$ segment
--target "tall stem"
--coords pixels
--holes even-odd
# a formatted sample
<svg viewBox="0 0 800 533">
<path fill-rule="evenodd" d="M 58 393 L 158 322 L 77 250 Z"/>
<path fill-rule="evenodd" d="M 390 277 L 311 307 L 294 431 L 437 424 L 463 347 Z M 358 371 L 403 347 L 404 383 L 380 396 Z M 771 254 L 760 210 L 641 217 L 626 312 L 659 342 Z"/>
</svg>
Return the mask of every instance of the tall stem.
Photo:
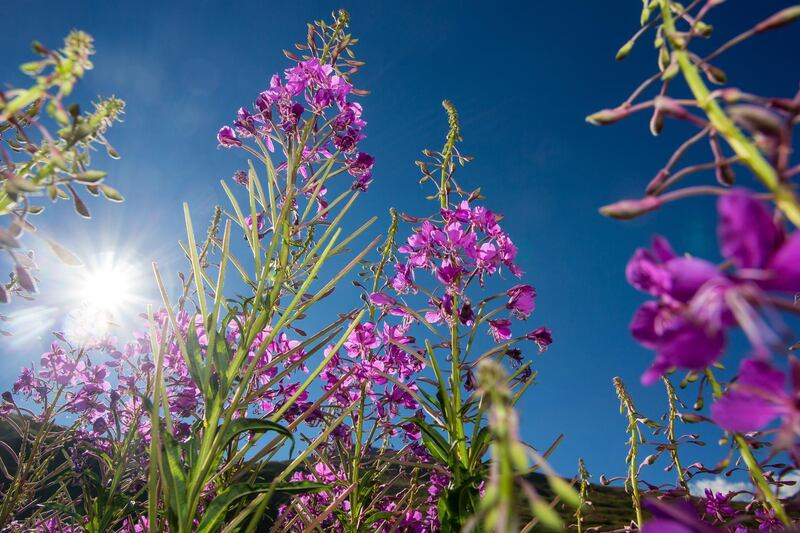
<svg viewBox="0 0 800 533">
<path fill-rule="evenodd" d="M 788 184 L 782 183 L 776 171 L 759 150 L 741 131 L 712 96 L 705 84 L 697 67 L 692 61 L 683 41 L 678 37 L 671 9 L 672 0 L 660 0 L 660 4 L 664 29 L 672 44 L 672 53 L 693 95 L 713 126 L 728 143 L 743 163 L 749 167 L 762 184 L 774 194 L 776 204 L 795 226 L 800 226 L 800 207 L 794 193 Z"/>
<path fill-rule="evenodd" d="M 772 508 L 778 518 L 787 526 L 791 523 L 787 514 L 780 501 L 769 485 L 758 462 L 752 453 L 750 446 L 746 439 L 740 433 L 733 433 L 734 439 L 737 444 L 741 456 L 748 469 L 751 478 L 754 483 L 759 489 L 770 508 Z M 712 387 L 713 393 L 715 399 L 722 396 L 722 390 L 720 385 L 715 378 L 710 368 L 704 372 L 707 378 Z"/>
</svg>

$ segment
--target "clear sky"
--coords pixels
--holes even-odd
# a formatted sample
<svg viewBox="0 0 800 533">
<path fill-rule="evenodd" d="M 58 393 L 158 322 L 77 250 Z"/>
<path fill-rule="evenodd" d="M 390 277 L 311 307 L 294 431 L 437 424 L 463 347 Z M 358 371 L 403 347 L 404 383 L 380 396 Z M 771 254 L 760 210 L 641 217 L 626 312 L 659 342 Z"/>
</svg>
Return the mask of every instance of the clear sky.
<svg viewBox="0 0 800 533">
<path fill-rule="evenodd" d="M 689 130 L 671 123 L 659 139 L 648 134 L 647 115 L 607 129 L 588 126 L 583 118 L 595 110 L 616 105 L 657 66 L 648 36 L 623 63 L 614 63 L 614 52 L 638 28 L 639 0 L 528 2 L 382 2 L 378 1 L 218 2 L 10 2 L 0 0 L 4 21 L 0 79 L 19 85 L 24 81 L 15 66 L 31 58 L 29 45 L 34 38 L 55 47 L 72 27 L 86 30 L 96 38 L 95 68 L 80 85 L 79 100 L 114 93 L 127 101 L 126 123 L 115 126 L 109 138 L 123 157 L 115 162 L 98 157 L 98 165 L 111 171 L 109 182 L 126 194 L 122 205 L 89 200 L 93 221 L 78 220 L 65 202 L 39 221 L 40 227 L 86 257 L 112 249 L 125 249 L 144 270 L 155 259 L 167 270 L 180 264 L 176 241 L 184 236 L 180 202 L 188 200 L 201 228 L 217 203 L 227 203 L 218 183 L 243 165 L 241 156 L 216 148 L 215 131 L 266 87 L 270 75 L 288 65 L 280 51 L 305 37 L 305 23 L 341 6 L 351 12 L 351 30 L 361 40 L 355 51 L 367 63 L 356 83 L 372 93 L 362 101 L 368 126 L 363 148 L 376 156 L 375 182 L 350 219 L 352 226 L 374 214 L 380 217 L 375 232 L 385 227 L 390 206 L 416 214 L 426 214 L 414 161 L 423 147 L 440 147 L 447 127 L 440 100 L 451 99 L 461 113 L 464 152 L 476 157 L 459 178 L 468 187 L 481 186 L 491 208 L 506 215 L 504 226 L 520 248 L 519 262 L 540 295 L 531 325 L 548 324 L 556 339 L 548 354 L 535 360 L 540 377 L 520 405 L 523 438 L 545 448 L 561 432 L 566 438 L 552 462 L 564 474 L 573 472 L 580 455 L 593 473 L 623 474 L 625 427 L 610 380 L 618 374 L 626 381 L 642 412 L 657 418 L 665 406 L 662 388 L 643 389 L 637 382 L 652 357 L 628 336 L 627 324 L 641 297 L 624 280 L 624 265 L 637 245 L 646 245 L 653 231 L 667 235 L 677 250 L 717 259 L 712 199 L 686 200 L 636 222 L 623 223 L 602 218 L 596 208 L 619 198 L 637 196 Z M 718 62 L 735 84 L 766 94 L 793 95 L 797 88 L 798 38 L 790 29 L 752 42 Z M 717 9 L 710 20 L 723 39 L 748 28 L 748 8 L 764 17 L 787 3 L 773 2 L 731 2 Z M 0 341 L 0 389 L 8 388 L 19 367 L 39 357 L 40 339 Z M 44 272 L 43 290 L 59 291 L 57 265 Z M 35 326 L 58 329 L 61 309 L 55 309 Z M 44 298 L 36 304 L 44 308 L 55 306 Z"/>
</svg>

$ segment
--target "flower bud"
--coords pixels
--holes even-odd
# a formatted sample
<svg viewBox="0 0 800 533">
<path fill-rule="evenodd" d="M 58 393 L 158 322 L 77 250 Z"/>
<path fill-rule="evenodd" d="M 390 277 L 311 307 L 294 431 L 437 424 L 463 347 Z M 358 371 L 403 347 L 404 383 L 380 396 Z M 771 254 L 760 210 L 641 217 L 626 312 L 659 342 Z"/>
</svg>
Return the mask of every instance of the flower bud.
<svg viewBox="0 0 800 533">
<path fill-rule="evenodd" d="M 705 419 L 702 416 L 690 413 L 681 413 L 679 416 L 682 422 L 687 423 L 698 423 L 703 421 Z"/>
<path fill-rule="evenodd" d="M 26 269 L 18 265 L 16 268 L 16 276 L 18 284 L 24 289 L 30 293 L 34 293 L 37 292 L 37 288 L 34 279 Z"/>
<path fill-rule="evenodd" d="M 641 199 L 629 200 L 624 200 L 605 206 L 600 209 L 600 213 L 606 216 L 617 219 L 624 220 L 632 219 L 646 213 L 654 210 L 661 206 L 663 202 L 659 197 L 651 196 L 647 196 Z"/>
<path fill-rule="evenodd" d="M 635 40 L 631 39 L 624 44 L 617 52 L 615 58 L 618 61 L 620 61 L 626 57 L 630 52 L 635 44 Z"/>
<path fill-rule="evenodd" d="M 661 169 L 652 180 L 651 180 L 646 189 L 646 194 L 650 195 L 654 193 L 664 182 L 669 176 L 669 172 L 665 169 Z"/>
<path fill-rule="evenodd" d="M 695 22 L 695 29 L 701 36 L 706 37 L 710 37 L 713 32 L 713 26 L 699 20 Z"/>
<path fill-rule="evenodd" d="M 652 136 L 658 136 L 663 129 L 664 125 L 664 116 L 663 112 L 659 109 L 655 109 L 653 113 L 649 125 Z"/>
<path fill-rule="evenodd" d="M 762 107 L 751 105 L 734 105 L 727 108 L 729 115 L 739 124 L 754 133 L 760 133 L 770 137 L 779 137 L 782 126 L 780 119 L 772 112 Z"/>
<path fill-rule="evenodd" d="M 754 29 L 755 33 L 758 33 L 771 30 L 776 29 L 789 24 L 800 18 L 800 6 L 792 6 L 776 13 L 756 25 Z"/>
<path fill-rule="evenodd" d="M 731 166 L 727 164 L 723 164 L 718 166 L 717 167 L 715 173 L 716 178 L 719 183 L 726 186 L 732 186 L 736 181 L 735 174 Z"/>
<path fill-rule="evenodd" d="M 721 69 L 713 65 L 705 64 L 703 68 L 704 73 L 710 82 L 719 85 L 721 85 L 727 82 L 727 76 L 725 72 Z"/>
<path fill-rule="evenodd" d="M 629 116 L 630 112 L 629 108 L 625 107 L 620 107 L 612 109 L 605 109 L 595 113 L 585 118 L 587 122 L 593 125 L 607 125 L 615 123 Z"/>
</svg>

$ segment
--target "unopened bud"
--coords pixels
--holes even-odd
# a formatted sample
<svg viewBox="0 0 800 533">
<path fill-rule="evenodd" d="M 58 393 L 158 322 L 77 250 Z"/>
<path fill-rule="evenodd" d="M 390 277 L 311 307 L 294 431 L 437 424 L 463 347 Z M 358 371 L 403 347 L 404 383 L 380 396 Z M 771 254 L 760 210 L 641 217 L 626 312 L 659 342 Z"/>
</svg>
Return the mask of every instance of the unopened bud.
<svg viewBox="0 0 800 533">
<path fill-rule="evenodd" d="M 696 21 L 694 27 L 698 34 L 704 37 L 710 37 L 713 32 L 713 26 L 710 25 L 702 21 Z"/>
<path fill-rule="evenodd" d="M 674 78 L 678 74 L 679 70 L 677 63 L 670 63 L 668 67 L 664 70 L 661 76 L 661 81 L 668 81 Z"/>
<path fill-rule="evenodd" d="M 656 109 L 661 110 L 678 118 L 684 118 L 688 113 L 686 109 L 676 101 L 669 97 L 663 96 L 657 96 L 654 101 Z"/>
<path fill-rule="evenodd" d="M 16 276 L 18 284 L 24 289 L 30 293 L 37 293 L 37 288 L 35 282 L 33 278 L 30 274 L 28 270 L 18 265 L 16 268 Z"/>
<path fill-rule="evenodd" d="M 664 115 L 662 111 L 656 108 L 653 113 L 649 125 L 652 136 L 658 136 L 663 129 L 664 125 Z"/>
<path fill-rule="evenodd" d="M 662 46 L 659 50 L 658 62 L 659 70 L 663 72 L 666 70 L 670 63 L 670 55 L 668 50 L 666 46 Z"/>
<path fill-rule="evenodd" d="M 600 209 L 600 213 L 606 216 L 617 219 L 625 220 L 632 219 L 646 213 L 654 210 L 661 206 L 662 200 L 658 197 L 652 196 L 648 196 L 641 199 L 629 200 L 624 200 L 605 206 Z"/>
<path fill-rule="evenodd" d="M 732 118 L 742 126 L 753 132 L 761 133 L 770 136 L 779 136 L 782 125 L 781 122 L 775 114 L 768 110 L 759 106 L 742 104 L 740 105 L 728 106 L 727 110 Z"/>
<path fill-rule="evenodd" d="M 703 68 L 704 73 L 710 82 L 719 85 L 726 83 L 727 79 L 726 73 L 721 69 L 717 67 L 712 65 L 706 64 Z"/>
<path fill-rule="evenodd" d="M 38 41 L 34 41 L 32 44 L 32 49 L 35 53 L 43 56 L 48 54 L 50 52 L 49 51 L 43 44 Z"/>
<path fill-rule="evenodd" d="M 690 413 L 681 413 L 679 416 L 682 421 L 686 423 L 698 423 L 703 421 L 704 419 L 702 416 Z"/>
<path fill-rule="evenodd" d="M 626 107 L 620 107 L 612 109 L 605 109 L 595 113 L 586 117 L 586 121 L 593 125 L 607 125 L 615 123 L 627 117 L 630 113 L 630 109 Z"/>
<path fill-rule="evenodd" d="M 649 195 L 654 193 L 664 182 L 668 178 L 669 172 L 665 169 L 661 169 L 657 174 L 651 181 L 648 185 L 645 192 Z"/>
<path fill-rule="evenodd" d="M 617 52 L 615 58 L 618 61 L 624 59 L 630 52 L 635 44 L 635 40 L 631 39 L 624 44 Z"/>
<path fill-rule="evenodd" d="M 789 24 L 800 18 L 800 6 L 793 6 L 782 10 L 774 14 L 758 24 L 754 28 L 755 33 L 758 33 L 771 30 L 776 29 Z"/>
<path fill-rule="evenodd" d="M 722 98 L 725 103 L 730 104 L 736 103 L 740 101 L 742 92 L 736 88 L 729 87 L 721 90 L 720 93 Z"/>
<path fill-rule="evenodd" d="M 718 182 L 723 185 L 728 186 L 734 185 L 736 181 L 735 174 L 731 166 L 727 164 L 722 164 L 724 165 L 719 165 L 716 169 L 715 175 Z"/>
</svg>

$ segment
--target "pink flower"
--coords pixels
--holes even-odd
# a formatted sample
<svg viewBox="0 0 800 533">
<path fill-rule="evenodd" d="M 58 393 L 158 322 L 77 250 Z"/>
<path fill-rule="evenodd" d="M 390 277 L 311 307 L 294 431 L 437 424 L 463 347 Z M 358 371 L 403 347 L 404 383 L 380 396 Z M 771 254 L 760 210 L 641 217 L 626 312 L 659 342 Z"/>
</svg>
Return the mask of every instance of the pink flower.
<svg viewBox="0 0 800 533">
<path fill-rule="evenodd" d="M 526 319 L 532 312 L 535 308 L 535 303 L 536 291 L 531 285 L 517 285 L 507 291 L 509 298 L 506 306 L 514 316 L 520 319 Z"/>
<path fill-rule="evenodd" d="M 512 335 L 510 328 L 511 324 L 510 320 L 503 318 L 489 321 L 490 328 L 489 332 L 497 343 L 510 339 Z"/>
</svg>

